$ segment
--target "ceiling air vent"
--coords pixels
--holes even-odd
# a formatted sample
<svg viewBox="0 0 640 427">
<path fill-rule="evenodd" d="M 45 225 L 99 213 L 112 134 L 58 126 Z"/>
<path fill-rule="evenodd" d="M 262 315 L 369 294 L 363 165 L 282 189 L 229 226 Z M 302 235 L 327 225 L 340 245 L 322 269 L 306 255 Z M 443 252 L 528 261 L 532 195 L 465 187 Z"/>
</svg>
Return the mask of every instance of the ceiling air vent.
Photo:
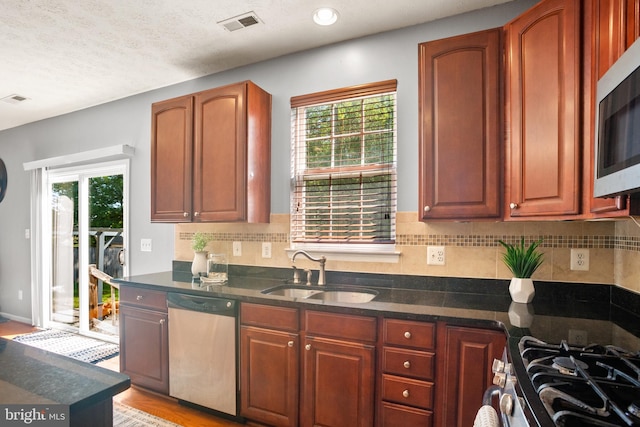
<svg viewBox="0 0 640 427">
<path fill-rule="evenodd" d="M 6 97 L 0 98 L 0 101 L 11 104 L 17 104 L 22 102 L 28 100 L 28 98 L 20 95 L 14 94 L 13 94 Z"/>
<path fill-rule="evenodd" d="M 255 13 L 252 11 L 223 21 L 218 22 L 218 24 L 222 25 L 227 31 L 232 32 L 238 30 L 257 24 L 261 23 L 261 21 Z"/>
</svg>

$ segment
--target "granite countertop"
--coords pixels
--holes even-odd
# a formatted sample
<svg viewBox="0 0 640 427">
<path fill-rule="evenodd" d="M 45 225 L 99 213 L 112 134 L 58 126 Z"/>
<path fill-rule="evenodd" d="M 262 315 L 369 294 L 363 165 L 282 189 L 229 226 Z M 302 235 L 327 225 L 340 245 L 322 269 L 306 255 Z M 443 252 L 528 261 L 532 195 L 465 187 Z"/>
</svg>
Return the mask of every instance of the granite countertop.
<svg viewBox="0 0 640 427">
<path fill-rule="evenodd" d="M 87 363 L 0 337 L 0 403 L 4 405 L 17 404 L 50 405 L 56 404 L 68 406 L 71 413 L 74 413 L 111 397 L 129 388 L 130 380 L 128 376 Z"/>
<path fill-rule="evenodd" d="M 289 283 L 290 269 L 250 268 L 234 269 L 230 265 L 229 282 L 224 285 L 203 286 L 198 279 L 192 279 L 191 274 L 174 265 L 174 270 L 170 271 L 117 279 L 121 283 L 151 288 L 171 292 L 182 292 L 207 296 L 229 298 L 241 301 L 292 306 L 369 315 L 381 315 L 429 321 L 443 320 L 455 324 L 504 330 L 511 341 L 516 341 L 528 334 L 552 344 L 565 340 L 571 343 L 575 336 L 586 336 L 586 343 L 612 344 L 635 351 L 640 351 L 640 317 L 634 311 L 615 305 L 616 300 L 623 300 L 627 303 L 637 295 L 620 295 L 619 288 L 609 285 L 536 282 L 536 296 L 531 304 L 513 303 L 508 293 L 508 281 L 495 280 L 376 275 L 369 274 L 327 272 L 327 285 L 346 284 L 374 289 L 379 294 L 369 303 L 342 303 L 262 294 L 262 290 Z"/>
</svg>

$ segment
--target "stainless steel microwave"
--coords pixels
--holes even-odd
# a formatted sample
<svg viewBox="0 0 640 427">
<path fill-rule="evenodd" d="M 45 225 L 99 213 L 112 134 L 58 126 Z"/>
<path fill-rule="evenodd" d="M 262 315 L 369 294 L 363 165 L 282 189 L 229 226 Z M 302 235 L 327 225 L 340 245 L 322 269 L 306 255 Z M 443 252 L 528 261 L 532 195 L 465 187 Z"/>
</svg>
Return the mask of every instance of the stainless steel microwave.
<svg viewBox="0 0 640 427">
<path fill-rule="evenodd" d="M 640 40 L 637 40 L 613 65 L 598 82 L 597 89 L 595 142 L 594 197 L 603 197 L 640 192 Z"/>
</svg>

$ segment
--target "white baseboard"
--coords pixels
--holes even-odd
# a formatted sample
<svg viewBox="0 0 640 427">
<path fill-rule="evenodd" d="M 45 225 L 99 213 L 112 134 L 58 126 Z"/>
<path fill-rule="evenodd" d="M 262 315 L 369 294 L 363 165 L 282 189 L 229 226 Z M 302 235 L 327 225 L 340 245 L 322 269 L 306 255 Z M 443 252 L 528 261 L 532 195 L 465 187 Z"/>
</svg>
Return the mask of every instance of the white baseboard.
<svg viewBox="0 0 640 427">
<path fill-rule="evenodd" d="M 8 319 L 23 323 L 25 323 L 33 326 L 33 323 L 31 318 L 26 318 L 2 312 L 0 312 L 0 316 L 8 318 Z"/>
</svg>

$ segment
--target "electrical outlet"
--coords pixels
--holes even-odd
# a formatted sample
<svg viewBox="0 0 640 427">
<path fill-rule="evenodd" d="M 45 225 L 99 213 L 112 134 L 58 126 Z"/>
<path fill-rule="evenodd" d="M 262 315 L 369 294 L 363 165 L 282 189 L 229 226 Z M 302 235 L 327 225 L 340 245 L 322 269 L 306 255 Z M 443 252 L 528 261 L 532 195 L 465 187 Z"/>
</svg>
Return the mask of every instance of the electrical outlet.
<svg viewBox="0 0 640 427">
<path fill-rule="evenodd" d="M 242 246 L 241 242 L 237 241 L 234 241 L 233 244 L 233 256 L 237 257 L 242 256 Z"/>
<path fill-rule="evenodd" d="M 272 257 L 271 250 L 272 249 L 271 244 L 270 242 L 263 242 L 262 245 L 262 258 L 270 258 Z"/>
<path fill-rule="evenodd" d="M 445 246 L 427 246 L 427 265 L 445 265 Z"/>
<path fill-rule="evenodd" d="M 141 246 L 140 248 L 141 252 L 151 252 L 152 250 L 152 239 L 143 238 L 145 239 L 141 239 Z"/>
<path fill-rule="evenodd" d="M 588 345 L 587 331 L 570 329 L 568 332 L 568 343 L 578 346 L 584 346 Z"/>
<path fill-rule="evenodd" d="M 572 270 L 589 271 L 589 249 L 571 249 L 570 269 Z"/>
</svg>

